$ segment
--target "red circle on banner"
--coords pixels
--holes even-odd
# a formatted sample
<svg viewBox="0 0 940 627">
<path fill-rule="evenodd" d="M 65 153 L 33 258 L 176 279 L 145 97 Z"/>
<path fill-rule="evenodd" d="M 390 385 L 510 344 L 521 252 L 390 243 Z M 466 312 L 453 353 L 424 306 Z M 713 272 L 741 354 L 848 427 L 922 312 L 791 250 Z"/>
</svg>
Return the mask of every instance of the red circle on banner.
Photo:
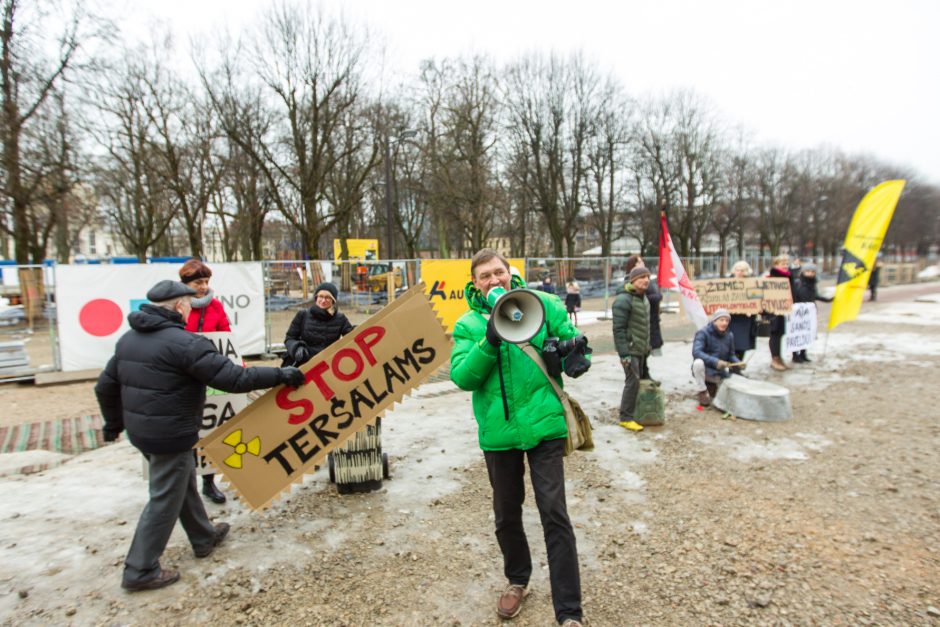
<svg viewBox="0 0 940 627">
<path fill-rule="evenodd" d="M 119 306 L 113 301 L 106 299 L 96 299 L 84 304 L 79 313 L 79 321 L 81 328 L 91 335 L 102 337 L 110 335 L 119 329 L 122 323 L 123 315 Z"/>
</svg>

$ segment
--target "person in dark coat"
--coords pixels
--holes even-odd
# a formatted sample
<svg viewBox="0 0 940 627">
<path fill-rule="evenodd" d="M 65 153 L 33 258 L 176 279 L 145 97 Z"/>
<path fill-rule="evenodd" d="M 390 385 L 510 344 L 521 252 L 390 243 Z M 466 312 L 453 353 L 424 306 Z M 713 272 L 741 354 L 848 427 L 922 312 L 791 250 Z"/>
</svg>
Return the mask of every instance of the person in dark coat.
<svg viewBox="0 0 940 627">
<path fill-rule="evenodd" d="M 881 252 L 877 252 L 876 260 L 869 276 L 868 287 L 870 291 L 870 301 L 877 301 L 877 290 L 880 279 L 880 272 L 883 265 L 884 265 L 881 259 Z"/>
<path fill-rule="evenodd" d="M 801 270 L 798 278 L 794 280 L 793 289 L 793 299 L 794 303 L 805 303 L 817 301 L 826 302 L 830 302 L 834 299 L 821 296 L 818 291 L 817 277 L 816 274 L 817 267 L 813 264 L 806 264 Z M 793 353 L 793 363 L 807 363 L 811 361 L 805 349 Z"/>
<path fill-rule="evenodd" d="M 640 431 L 644 427 L 634 420 L 639 384 L 646 361 L 650 352 L 650 327 L 649 323 L 650 307 L 644 294 L 650 283 L 650 271 L 644 267 L 636 266 L 630 272 L 627 283 L 618 291 L 612 306 L 612 327 L 615 346 L 625 374 L 625 381 L 619 411 L 619 425 L 631 431 Z"/>
<path fill-rule="evenodd" d="M 692 352 L 693 359 L 692 373 L 697 385 L 697 395 L 700 405 L 707 406 L 711 404 L 711 398 L 716 392 L 722 380 L 731 376 L 730 368 L 736 359 L 733 334 L 728 330 L 731 319 L 730 313 L 725 309 L 717 309 L 710 317 L 709 324 L 697 331 L 694 337 Z M 743 363 L 738 368 L 745 368 Z"/>
<path fill-rule="evenodd" d="M 566 295 L 565 300 L 566 310 L 571 321 L 577 326 L 577 313 L 580 309 L 582 304 L 579 285 L 576 280 L 572 278 L 566 283 Z"/>
<path fill-rule="evenodd" d="M 181 282 L 165 280 L 156 284 L 146 295 L 151 302 L 127 316 L 131 328 L 118 340 L 114 354 L 99 377 L 95 390 L 104 421 L 103 433 L 105 441 L 115 441 L 126 428 L 128 439 L 148 460 L 150 498 L 141 515 L 125 563 L 121 587 L 131 591 L 158 589 L 179 580 L 179 571 L 161 568 L 159 561 L 178 519 L 182 525 L 197 558 L 208 557 L 229 532 L 228 523 L 211 524 L 197 489 L 193 450 L 202 421 L 207 385 L 228 392 L 246 392 L 285 383 L 297 387 L 305 383 L 304 374 L 297 368 L 241 368 L 221 354 L 207 338 L 185 331 L 184 322 L 189 317 L 194 290 Z"/>
<path fill-rule="evenodd" d="M 286 354 L 282 365 L 302 365 L 344 335 L 352 331 L 354 327 L 343 313 L 338 312 L 337 305 L 338 290 L 334 284 L 326 282 L 319 285 L 314 292 L 315 302 L 310 308 L 299 311 L 295 316 L 286 334 L 285 341 Z"/>
<path fill-rule="evenodd" d="M 649 284 L 645 293 L 650 309 L 649 323 L 650 327 L 650 350 L 652 355 L 661 355 L 664 343 L 661 330 L 660 309 L 663 296 L 656 282 L 656 277 L 651 275 Z M 645 263 L 640 255 L 635 254 L 628 257 L 624 265 L 624 269 L 627 276 L 636 267 L 646 268 Z M 651 380 L 648 359 L 643 361 L 641 378 Z"/>
<path fill-rule="evenodd" d="M 771 353 L 771 368 L 778 371 L 784 371 L 789 369 L 782 357 L 781 353 L 782 339 L 786 331 L 786 315 L 770 315 L 770 329 L 769 346 Z M 793 274 L 790 269 L 788 255 L 782 254 L 774 258 L 768 276 L 775 278 L 788 278 L 791 294 L 793 286 Z"/>
<path fill-rule="evenodd" d="M 731 313 L 729 329 L 734 338 L 737 361 L 743 361 L 747 350 L 753 350 L 756 346 L 758 319 L 756 315 Z M 749 264 L 744 260 L 740 260 L 732 266 L 732 277 L 742 279 L 752 276 L 752 270 Z"/>
<path fill-rule="evenodd" d="M 556 295 L 555 287 L 553 283 L 550 274 L 544 277 L 541 285 L 539 286 L 539 290 L 549 294 Z"/>
</svg>

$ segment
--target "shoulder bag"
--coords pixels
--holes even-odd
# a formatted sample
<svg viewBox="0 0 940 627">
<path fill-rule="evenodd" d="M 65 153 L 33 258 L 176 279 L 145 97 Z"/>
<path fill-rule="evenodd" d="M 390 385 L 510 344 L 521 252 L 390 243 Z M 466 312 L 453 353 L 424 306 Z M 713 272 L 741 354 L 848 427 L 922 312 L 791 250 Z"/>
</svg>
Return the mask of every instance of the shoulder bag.
<svg viewBox="0 0 940 627">
<path fill-rule="evenodd" d="M 548 373 L 543 360 L 537 349 L 530 344 L 526 343 L 521 346 L 523 350 L 539 367 L 551 384 L 563 405 L 568 435 L 566 441 L 564 453 L 565 457 L 575 450 L 589 451 L 594 449 L 592 429 L 589 419 L 578 402 L 564 391 Z"/>
</svg>

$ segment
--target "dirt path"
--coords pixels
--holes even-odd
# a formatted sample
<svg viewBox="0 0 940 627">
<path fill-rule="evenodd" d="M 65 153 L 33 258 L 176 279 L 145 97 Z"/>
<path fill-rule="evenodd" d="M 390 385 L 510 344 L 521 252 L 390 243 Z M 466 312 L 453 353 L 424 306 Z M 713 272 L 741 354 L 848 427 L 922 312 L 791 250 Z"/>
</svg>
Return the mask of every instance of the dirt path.
<svg viewBox="0 0 940 627">
<path fill-rule="evenodd" d="M 691 397 L 686 343 L 668 342 L 666 355 L 652 364 L 670 390 L 667 425 L 632 435 L 612 423 L 620 391 L 615 356 L 602 349 L 590 373 L 569 387 L 595 417 L 597 451 L 567 460 L 569 505 L 578 538 L 587 625 L 765 625 L 940 625 L 940 428 L 935 407 L 940 406 L 940 327 L 935 304 L 918 317 L 895 313 L 911 305 L 911 295 L 892 304 L 886 295 L 863 318 L 832 333 L 825 362 L 798 367 L 782 375 L 770 371 L 762 352 L 753 360 L 753 375 L 789 386 L 795 418 L 779 424 L 725 419 L 715 410 L 698 411 Z M 120 564 L 144 496 L 142 485 L 118 481 L 139 468 L 139 460 L 126 444 L 106 448 L 39 475 L 0 479 L 0 497 L 8 503 L 0 517 L 0 620 L 2 624 L 483 625 L 501 624 L 493 608 L 502 580 L 498 549 L 493 538 L 489 487 L 468 414 L 469 395 L 439 382 L 432 392 L 402 407 L 385 424 L 425 424 L 418 430 L 386 434 L 396 476 L 378 493 L 339 497 L 320 472 L 271 511 L 257 515 L 229 505 L 211 512 L 234 523 L 232 538 L 209 560 L 195 560 L 179 535 L 172 539 L 163 564 L 183 569 L 183 582 L 152 594 L 130 595 L 119 591 Z M 514 626 L 541 626 L 553 624 L 543 543 L 530 493 L 525 519 L 535 560 L 532 592 Z M 84 514 L 69 515 L 66 482 L 100 485 L 99 504 Z M 589 331 L 599 346 L 609 344 L 607 323 L 597 323 Z M 39 541 L 58 549 L 43 554 Z"/>
</svg>

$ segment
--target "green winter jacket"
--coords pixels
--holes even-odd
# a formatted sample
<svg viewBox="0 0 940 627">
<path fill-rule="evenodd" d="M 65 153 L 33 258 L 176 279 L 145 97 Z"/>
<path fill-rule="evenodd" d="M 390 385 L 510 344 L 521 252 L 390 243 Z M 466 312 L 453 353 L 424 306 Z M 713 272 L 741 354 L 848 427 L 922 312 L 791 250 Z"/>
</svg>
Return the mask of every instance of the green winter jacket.
<svg viewBox="0 0 940 627">
<path fill-rule="evenodd" d="M 644 294 L 638 294 L 631 282 L 618 291 L 612 307 L 613 327 L 613 332 L 616 349 L 621 359 L 635 356 L 644 357 L 650 352 L 650 312 L 649 303 Z"/>
<path fill-rule="evenodd" d="M 477 422 L 479 446 L 486 452 L 514 449 L 529 450 L 543 441 L 568 437 L 562 405 L 549 381 L 536 364 L 519 346 L 502 341 L 498 349 L 486 342 L 485 335 L 490 307 L 479 290 L 470 281 L 464 290 L 470 309 L 457 322 L 453 333 L 454 345 L 451 357 L 450 377 L 463 390 L 472 391 L 473 412 Z M 557 337 L 563 340 L 575 337 L 580 333 L 569 321 L 563 302 L 556 296 L 535 291 L 545 306 L 546 322 L 530 343 L 540 351 L 546 337 Z M 511 288 L 525 287 L 522 280 L 513 275 Z M 498 350 L 506 403 L 501 392 L 501 379 L 497 359 Z"/>
</svg>

